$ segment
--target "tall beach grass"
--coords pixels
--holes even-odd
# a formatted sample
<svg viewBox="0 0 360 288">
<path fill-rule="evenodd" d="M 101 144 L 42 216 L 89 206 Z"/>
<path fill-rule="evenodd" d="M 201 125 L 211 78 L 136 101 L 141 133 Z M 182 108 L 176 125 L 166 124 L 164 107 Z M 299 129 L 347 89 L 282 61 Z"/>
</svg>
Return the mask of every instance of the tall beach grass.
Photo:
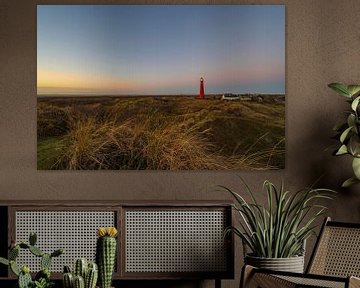
<svg viewBox="0 0 360 288">
<path fill-rule="evenodd" d="M 212 125 L 214 116 L 200 107 L 197 112 L 184 113 L 175 106 L 167 106 L 168 102 L 160 103 L 164 106 L 155 105 L 151 100 L 141 101 L 135 98 L 134 101 L 113 103 L 109 105 L 71 105 L 60 107 L 53 105 L 38 106 L 38 169 L 97 170 L 101 169 L 110 170 L 128 170 L 132 169 L 141 170 L 202 170 L 237 169 L 275 169 L 282 165 L 275 159 L 282 159 L 284 152 L 284 137 L 280 138 L 276 143 L 259 150 L 268 132 L 258 137 L 243 150 L 234 149 L 235 153 L 224 153 L 223 148 L 211 140 L 216 138 Z"/>
</svg>

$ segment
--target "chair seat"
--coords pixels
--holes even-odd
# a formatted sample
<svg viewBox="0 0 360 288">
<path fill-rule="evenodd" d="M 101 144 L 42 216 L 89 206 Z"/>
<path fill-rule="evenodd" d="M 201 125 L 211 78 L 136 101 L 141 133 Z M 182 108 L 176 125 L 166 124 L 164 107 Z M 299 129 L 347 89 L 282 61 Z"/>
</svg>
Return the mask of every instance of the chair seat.
<svg viewBox="0 0 360 288">
<path fill-rule="evenodd" d="M 282 276 L 278 275 L 277 277 L 293 283 L 296 284 L 296 287 L 302 287 L 304 286 L 309 287 L 307 286 L 316 287 L 337 288 L 345 288 L 347 279 L 345 278 L 339 281 L 337 281 L 334 279 L 326 279 L 312 278 L 308 278 L 309 275 L 305 275 L 306 278 L 299 277 L 293 276 Z"/>
<path fill-rule="evenodd" d="M 270 288 L 274 287 L 297 288 L 312 287 L 335 288 L 360 287 L 360 279 L 356 277 L 339 277 L 329 276 L 310 274 L 303 274 L 288 272 L 272 271 L 264 269 L 260 269 L 247 265 L 244 268 L 243 272 L 246 276 L 247 280 L 244 286 L 245 287 L 254 288 L 252 287 Z M 348 286 L 350 282 L 352 285 Z"/>
<path fill-rule="evenodd" d="M 242 288 L 253 287 L 269 288 L 278 287 L 308 287 L 343 288 L 351 288 L 360 287 L 360 251 L 359 247 L 360 239 L 360 223 L 355 223 L 333 222 L 330 218 L 326 218 L 315 246 L 314 251 L 311 256 L 308 267 L 305 274 L 286 272 L 279 272 L 271 270 L 260 269 L 247 265 L 243 268 L 242 280 L 240 284 Z"/>
</svg>

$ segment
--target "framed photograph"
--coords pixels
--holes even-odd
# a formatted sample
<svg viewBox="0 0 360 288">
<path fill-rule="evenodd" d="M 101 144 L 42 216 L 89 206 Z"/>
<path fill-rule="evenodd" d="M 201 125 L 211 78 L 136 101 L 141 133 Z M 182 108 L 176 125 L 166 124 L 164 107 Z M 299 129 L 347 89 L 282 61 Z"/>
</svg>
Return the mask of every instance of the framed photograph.
<svg viewBox="0 0 360 288">
<path fill-rule="evenodd" d="M 285 5 L 37 5 L 37 165 L 39 170 L 255 170 L 283 169 L 285 165 Z"/>
</svg>

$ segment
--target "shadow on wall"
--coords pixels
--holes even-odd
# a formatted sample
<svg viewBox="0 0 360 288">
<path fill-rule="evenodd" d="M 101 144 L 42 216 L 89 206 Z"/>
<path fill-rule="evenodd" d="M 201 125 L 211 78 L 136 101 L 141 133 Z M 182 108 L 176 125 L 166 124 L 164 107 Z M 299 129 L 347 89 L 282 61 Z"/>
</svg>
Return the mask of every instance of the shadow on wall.
<svg viewBox="0 0 360 288">
<path fill-rule="evenodd" d="M 344 181 L 353 175 L 351 158 L 347 155 L 343 156 L 333 156 L 333 152 L 339 147 L 339 140 L 334 139 L 335 132 L 331 129 L 336 125 L 344 121 L 345 117 L 342 113 L 345 109 L 337 107 L 336 112 L 332 111 L 323 111 L 323 113 L 313 113 L 314 116 L 307 123 L 317 123 L 307 129 L 308 133 L 303 135 L 303 141 L 297 144 L 292 152 L 296 155 L 302 155 L 306 164 L 298 172 L 301 176 L 301 182 L 304 185 L 311 185 L 316 182 L 316 187 L 327 188 L 332 189 L 338 192 L 334 201 L 328 201 L 327 206 L 329 208 L 326 214 L 337 221 L 359 222 L 360 216 L 360 185 L 355 185 L 349 188 L 342 188 L 341 186 Z M 334 117 L 333 113 L 338 113 L 339 118 Z"/>
</svg>

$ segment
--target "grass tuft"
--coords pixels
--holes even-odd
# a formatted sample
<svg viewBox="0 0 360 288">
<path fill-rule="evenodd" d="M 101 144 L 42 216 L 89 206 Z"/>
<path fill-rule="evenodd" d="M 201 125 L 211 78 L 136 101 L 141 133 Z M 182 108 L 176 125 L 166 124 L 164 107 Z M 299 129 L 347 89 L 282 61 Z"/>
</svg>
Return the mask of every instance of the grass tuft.
<svg viewBox="0 0 360 288">
<path fill-rule="evenodd" d="M 284 142 L 282 122 L 277 116 L 273 125 L 268 121 L 259 120 L 259 111 L 252 118 L 251 109 L 239 103 L 224 103 L 217 100 L 205 101 L 197 101 L 193 99 L 178 99 L 174 97 L 159 99 L 152 97 L 136 97 L 126 100 L 119 99 L 101 103 L 54 103 L 40 102 L 38 108 L 38 169 L 96 170 L 100 169 L 175 170 L 184 170 L 251 169 L 276 169 L 284 165 Z M 262 113 L 269 114 L 272 110 L 268 106 Z M 273 106 L 274 113 L 279 113 L 279 107 Z M 229 111 L 242 111 L 228 116 Z M 249 112 L 243 120 L 243 112 Z M 250 122 L 255 127 L 248 127 Z"/>
</svg>

